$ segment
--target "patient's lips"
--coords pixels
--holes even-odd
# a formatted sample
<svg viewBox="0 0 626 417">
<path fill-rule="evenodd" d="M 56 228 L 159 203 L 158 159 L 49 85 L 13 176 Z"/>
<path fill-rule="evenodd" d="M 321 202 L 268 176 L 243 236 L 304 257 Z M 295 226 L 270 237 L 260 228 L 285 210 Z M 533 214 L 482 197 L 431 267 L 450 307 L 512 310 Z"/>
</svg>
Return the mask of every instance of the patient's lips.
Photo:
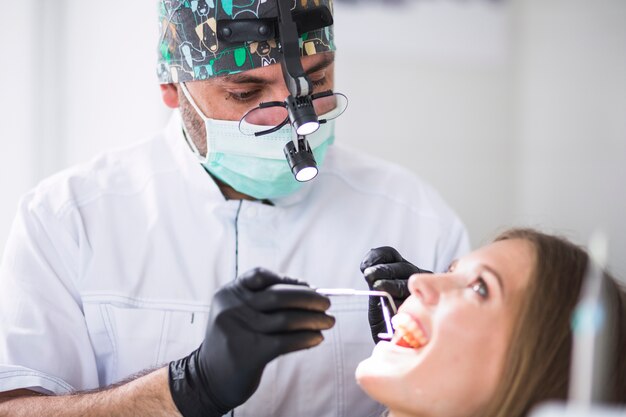
<svg viewBox="0 0 626 417">
<path fill-rule="evenodd" d="M 405 313 L 399 313 L 392 318 L 392 323 L 395 330 L 393 342 L 399 346 L 418 349 L 424 346 L 428 343 L 428 338 L 424 330 L 418 321 L 410 315 Z"/>
</svg>

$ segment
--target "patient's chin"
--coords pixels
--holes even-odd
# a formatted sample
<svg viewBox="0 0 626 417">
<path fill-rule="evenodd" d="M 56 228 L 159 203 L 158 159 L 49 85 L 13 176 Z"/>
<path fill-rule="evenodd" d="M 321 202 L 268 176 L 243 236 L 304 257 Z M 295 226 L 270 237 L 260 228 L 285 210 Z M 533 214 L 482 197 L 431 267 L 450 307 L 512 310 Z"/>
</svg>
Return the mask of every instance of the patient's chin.
<svg viewBox="0 0 626 417">
<path fill-rule="evenodd" d="M 376 356 L 372 356 L 359 364 L 355 373 L 356 380 L 360 387 L 372 398 L 378 402 L 387 406 L 396 402 L 401 395 L 401 377 L 395 372 L 379 360 Z"/>
<path fill-rule="evenodd" d="M 384 405 L 396 415 L 447 417 L 457 417 L 461 415 L 481 415 L 473 412 L 480 409 L 492 394 L 483 380 L 476 375 L 463 370 L 463 360 L 455 362 L 447 361 L 443 366 L 436 361 L 429 362 L 428 358 L 431 351 L 428 346 L 423 350 L 402 347 L 388 342 L 381 342 L 376 347 L 370 357 L 360 363 L 355 373 L 356 380 L 365 393 L 378 402 Z"/>
</svg>

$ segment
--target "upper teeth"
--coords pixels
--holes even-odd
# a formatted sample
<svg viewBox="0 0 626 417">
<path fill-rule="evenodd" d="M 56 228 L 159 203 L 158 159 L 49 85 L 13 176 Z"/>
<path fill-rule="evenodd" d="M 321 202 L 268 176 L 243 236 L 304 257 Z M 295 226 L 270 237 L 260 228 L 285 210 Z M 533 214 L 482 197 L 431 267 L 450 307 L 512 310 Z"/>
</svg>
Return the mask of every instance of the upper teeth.
<svg viewBox="0 0 626 417">
<path fill-rule="evenodd" d="M 424 333 L 420 327 L 410 315 L 404 313 L 400 313 L 392 317 L 392 322 L 397 334 L 413 348 L 419 348 L 425 345 L 428 341 Z"/>
</svg>

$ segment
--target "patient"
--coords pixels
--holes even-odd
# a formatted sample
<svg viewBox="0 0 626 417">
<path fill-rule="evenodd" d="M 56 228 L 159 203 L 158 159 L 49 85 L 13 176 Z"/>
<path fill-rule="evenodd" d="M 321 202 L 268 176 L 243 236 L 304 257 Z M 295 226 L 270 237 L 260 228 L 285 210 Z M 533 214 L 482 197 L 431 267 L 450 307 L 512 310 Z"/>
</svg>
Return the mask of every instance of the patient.
<svg viewBox="0 0 626 417">
<path fill-rule="evenodd" d="M 454 417 L 474 416 L 491 417 L 513 417 L 526 415 L 535 404 L 551 399 L 565 399 L 567 395 L 572 342 L 571 317 L 578 300 L 588 259 L 586 252 L 566 241 L 531 230 L 519 229 L 504 233 L 492 243 L 454 262 L 446 274 L 413 275 L 409 282 L 411 294 L 394 318 L 395 335 L 393 341 L 378 343 L 371 357 L 359 364 L 356 376 L 361 387 L 372 397 L 387 406 L 391 417 L 413 416 Z M 626 403 L 626 295 L 608 275 L 611 297 L 611 314 L 615 315 L 615 361 L 609 365 L 611 381 L 608 385 L 611 402 Z"/>
</svg>

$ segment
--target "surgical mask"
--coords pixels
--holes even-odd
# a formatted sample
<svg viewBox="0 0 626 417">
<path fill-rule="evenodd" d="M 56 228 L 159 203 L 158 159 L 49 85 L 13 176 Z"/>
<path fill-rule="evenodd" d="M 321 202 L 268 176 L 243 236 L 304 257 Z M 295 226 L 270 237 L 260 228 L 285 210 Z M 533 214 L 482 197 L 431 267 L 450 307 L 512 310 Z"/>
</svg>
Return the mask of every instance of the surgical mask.
<svg viewBox="0 0 626 417">
<path fill-rule="evenodd" d="M 292 140 L 294 134 L 291 126 L 287 125 L 276 132 L 258 137 L 245 135 L 239 130 L 239 121 L 226 121 L 211 119 L 205 116 L 196 104 L 183 83 L 180 83 L 182 90 L 188 100 L 205 123 L 207 148 L 206 157 L 201 155 L 189 136 L 188 142 L 206 170 L 215 177 L 239 192 L 257 199 L 273 199 L 289 195 L 301 188 L 303 184 L 295 179 L 287 162 L 283 150 L 285 145 Z M 334 119 L 321 125 L 317 131 L 307 137 L 319 168 L 323 164 L 328 147 L 334 140 Z"/>
</svg>

